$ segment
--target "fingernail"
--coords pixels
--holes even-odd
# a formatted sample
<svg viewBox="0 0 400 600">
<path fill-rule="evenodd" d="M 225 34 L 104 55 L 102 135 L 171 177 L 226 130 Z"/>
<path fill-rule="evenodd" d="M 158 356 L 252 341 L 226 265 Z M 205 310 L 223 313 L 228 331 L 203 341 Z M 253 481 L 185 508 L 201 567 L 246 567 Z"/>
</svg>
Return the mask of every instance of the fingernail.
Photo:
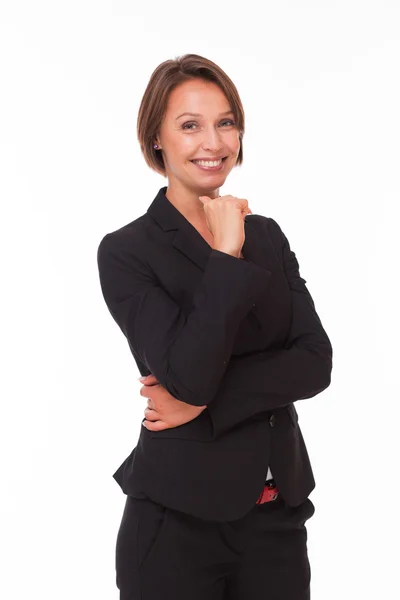
<svg viewBox="0 0 400 600">
<path fill-rule="evenodd" d="M 146 376 L 141 376 L 143 377 L 139 377 L 138 379 L 139 381 L 143 381 L 148 377 Z"/>
</svg>

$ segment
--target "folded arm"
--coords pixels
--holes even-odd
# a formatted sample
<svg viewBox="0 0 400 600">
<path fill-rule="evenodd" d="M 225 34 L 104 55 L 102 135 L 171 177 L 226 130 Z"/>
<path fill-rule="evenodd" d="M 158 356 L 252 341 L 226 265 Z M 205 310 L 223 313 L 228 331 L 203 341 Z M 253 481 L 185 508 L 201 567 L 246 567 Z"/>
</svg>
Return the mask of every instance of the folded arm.
<svg viewBox="0 0 400 600">
<path fill-rule="evenodd" d="M 207 406 L 214 427 L 214 438 L 241 422 L 267 410 L 283 406 L 300 399 L 311 398 L 330 386 L 332 366 L 332 346 L 317 314 L 313 300 L 299 272 L 299 266 L 295 253 L 291 250 L 289 242 L 276 222 L 270 218 L 272 224 L 271 233 L 275 246 L 281 249 L 284 270 L 292 295 L 292 320 L 290 332 L 283 349 L 270 351 L 259 352 L 243 357 L 232 357 L 215 397 Z"/>
<path fill-rule="evenodd" d="M 193 297 L 193 311 L 187 316 L 160 285 L 143 257 L 146 251 L 132 233 L 113 232 L 105 235 L 99 244 L 97 258 L 101 286 L 104 298 L 110 312 L 127 339 L 132 353 L 172 396 L 195 406 L 204 406 L 215 397 L 228 365 L 236 335 L 241 322 L 268 287 L 271 272 L 254 264 L 213 249 L 210 254 L 203 276 Z"/>
</svg>

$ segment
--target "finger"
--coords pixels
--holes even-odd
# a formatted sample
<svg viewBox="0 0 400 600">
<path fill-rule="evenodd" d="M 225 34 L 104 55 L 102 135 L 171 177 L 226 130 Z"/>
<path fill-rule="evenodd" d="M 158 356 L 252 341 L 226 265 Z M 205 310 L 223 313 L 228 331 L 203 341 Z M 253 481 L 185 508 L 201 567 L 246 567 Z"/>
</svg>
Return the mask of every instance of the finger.
<svg viewBox="0 0 400 600">
<path fill-rule="evenodd" d="M 144 410 L 144 414 L 147 420 L 150 421 L 155 421 L 158 419 L 159 415 L 155 409 L 149 408 L 148 407 Z"/>
<path fill-rule="evenodd" d="M 155 384 L 153 385 L 144 385 L 140 388 L 139 392 L 141 396 L 149 398 L 151 393 L 152 396 L 153 395 L 155 386 L 160 386 L 161 388 L 160 384 Z"/>
<path fill-rule="evenodd" d="M 146 420 L 142 422 L 142 425 L 146 427 L 146 429 L 150 430 L 151 431 L 159 431 L 170 428 L 165 422 L 161 420 L 155 421 L 154 422 Z"/>
<path fill-rule="evenodd" d="M 149 376 L 144 376 L 139 378 L 139 381 L 143 383 L 145 385 L 153 385 L 154 383 L 158 383 L 158 381 L 156 377 L 152 374 L 147 375 Z"/>
<path fill-rule="evenodd" d="M 140 389 L 139 392 L 142 397 L 150 398 L 150 394 L 154 393 L 153 392 L 153 389 L 152 391 L 151 386 L 147 386 L 143 385 Z"/>
</svg>

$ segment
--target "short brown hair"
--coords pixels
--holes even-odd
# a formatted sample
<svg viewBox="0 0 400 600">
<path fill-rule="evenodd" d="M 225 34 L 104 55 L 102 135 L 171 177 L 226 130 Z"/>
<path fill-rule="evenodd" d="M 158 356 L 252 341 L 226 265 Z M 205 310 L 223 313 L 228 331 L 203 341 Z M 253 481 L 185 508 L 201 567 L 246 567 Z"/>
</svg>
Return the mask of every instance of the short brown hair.
<svg viewBox="0 0 400 600">
<path fill-rule="evenodd" d="M 175 59 L 166 60 L 155 69 L 151 76 L 140 105 L 137 122 L 137 135 L 142 153 L 146 162 L 151 168 L 165 177 L 166 172 L 161 150 L 154 149 L 154 141 L 160 129 L 162 120 L 166 110 L 169 95 L 178 85 L 189 80 L 202 79 L 216 83 L 224 93 L 230 103 L 239 132 L 240 148 L 236 163 L 239 166 L 243 161 L 243 149 L 242 140 L 244 133 L 244 110 L 237 90 L 233 82 L 222 69 L 213 62 L 197 54 L 186 54 Z"/>
</svg>

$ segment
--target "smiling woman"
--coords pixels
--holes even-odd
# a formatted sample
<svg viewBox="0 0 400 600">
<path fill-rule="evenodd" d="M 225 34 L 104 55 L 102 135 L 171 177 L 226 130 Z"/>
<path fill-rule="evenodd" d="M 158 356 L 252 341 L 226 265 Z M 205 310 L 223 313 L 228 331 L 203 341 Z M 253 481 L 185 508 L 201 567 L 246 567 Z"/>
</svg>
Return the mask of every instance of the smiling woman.
<svg viewBox="0 0 400 600">
<path fill-rule="evenodd" d="M 297 258 L 278 223 L 273 218 L 252 214 L 247 199 L 219 193 L 231 170 L 243 162 L 244 113 L 237 89 L 226 73 L 212 61 L 194 53 L 160 63 L 152 74 L 140 104 L 137 126 L 139 143 L 147 166 L 168 179 L 143 215 L 103 237 L 98 249 L 99 276 L 104 297 L 110 312 L 126 338 L 140 373 L 145 377 L 139 394 L 149 401 L 137 445 L 113 475 L 127 497 L 116 545 L 117 584 L 122 598 L 157 600 L 170 597 L 179 600 L 251 600 L 269 596 L 283 600 L 310 600 L 310 570 L 305 523 L 315 509 L 308 496 L 316 484 L 293 402 L 317 395 L 330 384 L 332 349 L 300 270 Z"/>
<path fill-rule="evenodd" d="M 198 199 L 199 194 L 213 198 L 218 197 L 220 188 L 233 168 L 240 165 L 243 159 L 244 111 L 236 86 L 223 70 L 212 61 L 194 54 L 189 54 L 176 60 L 167 60 L 156 68 L 151 77 L 140 104 L 137 125 L 137 135 L 143 155 L 148 165 L 154 170 L 168 178 L 167 197 L 193 225 L 200 229 L 206 225 L 203 208 Z"/>
<path fill-rule="evenodd" d="M 231 104 L 220 86 L 213 81 L 204 80 L 197 77 L 183 82 L 172 90 L 164 112 L 162 121 L 157 127 L 154 146 L 161 155 L 168 182 L 168 199 L 193 223 L 205 222 L 204 210 L 196 198 L 200 193 L 211 198 L 217 197 L 219 188 L 225 181 L 229 173 L 237 163 L 241 149 L 240 132 L 235 120 L 226 118 L 226 115 L 234 115 Z M 188 104 L 194 107 L 194 112 L 182 112 L 182 108 Z M 192 120 L 187 120 L 188 115 L 192 116 Z"/>
</svg>

